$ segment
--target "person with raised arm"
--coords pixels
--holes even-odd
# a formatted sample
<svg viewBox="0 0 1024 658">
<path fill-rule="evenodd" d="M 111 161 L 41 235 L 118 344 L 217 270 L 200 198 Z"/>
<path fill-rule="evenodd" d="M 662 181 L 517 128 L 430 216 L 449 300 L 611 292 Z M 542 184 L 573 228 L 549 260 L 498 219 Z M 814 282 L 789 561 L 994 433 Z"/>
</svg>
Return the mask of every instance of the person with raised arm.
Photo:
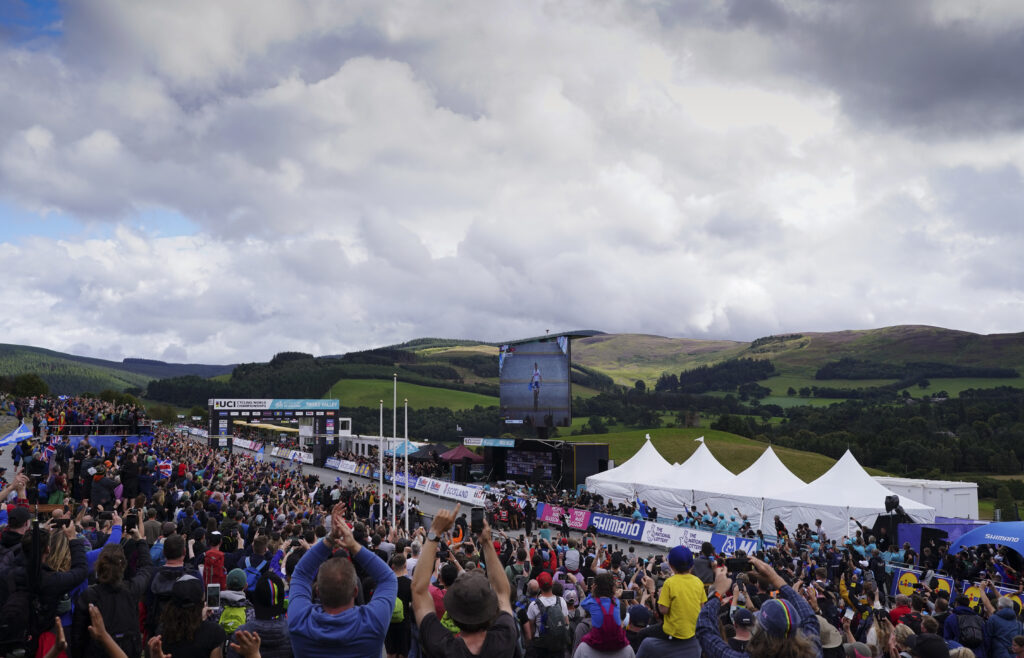
<svg viewBox="0 0 1024 658">
<path fill-rule="evenodd" d="M 493 544 L 490 525 L 485 521 L 478 540 L 485 559 L 486 577 L 479 568 L 465 571 L 445 590 L 444 603 L 448 615 L 460 631 L 457 638 L 436 616 L 434 601 L 429 591 L 430 570 L 416 569 L 412 583 L 413 610 L 419 630 L 420 641 L 427 655 L 466 658 L 471 656 L 508 657 L 515 655 L 517 635 L 510 600 L 509 583 Z M 436 554 L 441 535 L 450 529 L 454 523 L 460 506 L 456 505 L 455 510 L 440 510 L 434 519 L 421 552 L 421 562 L 432 563 Z"/>
</svg>

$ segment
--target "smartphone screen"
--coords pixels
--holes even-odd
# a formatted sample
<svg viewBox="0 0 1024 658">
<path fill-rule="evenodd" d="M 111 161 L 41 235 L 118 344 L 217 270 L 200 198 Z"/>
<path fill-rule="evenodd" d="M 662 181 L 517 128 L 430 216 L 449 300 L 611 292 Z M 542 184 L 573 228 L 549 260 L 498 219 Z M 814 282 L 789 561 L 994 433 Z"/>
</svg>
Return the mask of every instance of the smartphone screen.
<svg viewBox="0 0 1024 658">
<path fill-rule="evenodd" d="M 211 584 L 207 586 L 207 597 L 206 606 L 212 608 L 220 606 L 220 584 Z"/>
<path fill-rule="evenodd" d="M 851 608 L 847 608 L 843 616 L 847 619 L 851 620 L 853 619 L 855 614 L 853 609 Z"/>
<path fill-rule="evenodd" d="M 627 590 L 621 594 L 620 599 L 625 601 L 630 600 L 635 600 L 635 592 L 631 590 Z"/>
<path fill-rule="evenodd" d="M 484 509 L 479 507 L 473 507 L 471 510 L 471 519 L 470 517 L 471 525 L 470 530 L 472 534 L 477 535 L 483 531 L 484 513 Z"/>
</svg>

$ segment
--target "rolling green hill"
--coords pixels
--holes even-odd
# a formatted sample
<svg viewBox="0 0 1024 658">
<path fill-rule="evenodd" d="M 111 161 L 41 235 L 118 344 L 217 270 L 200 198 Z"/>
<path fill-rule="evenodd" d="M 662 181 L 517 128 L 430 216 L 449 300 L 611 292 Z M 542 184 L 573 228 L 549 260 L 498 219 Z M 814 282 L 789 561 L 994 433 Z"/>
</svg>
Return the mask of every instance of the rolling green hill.
<svg viewBox="0 0 1024 658">
<path fill-rule="evenodd" d="M 107 389 L 122 391 L 133 387 L 144 389 L 149 381 L 161 378 L 188 375 L 208 377 L 231 372 L 233 366 L 223 366 L 192 364 L 175 364 L 145 359 L 126 359 L 121 362 L 72 355 L 36 347 L 5 344 L 0 344 L 0 375 L 11 376 L 26 373 L 38 374 L 45 380 L 53 393 L 76 394 L 85 391 L 97 392 Z"/>
<path fill-rule="evenodd" d="M 408 398 L 410 409 L 438 407 L 456 410 L 470 409 L 476 406 L 498 406 L 498 398 L 467 392 L 398 382 L 398 407 L 402 408 L 403 400 Z M 345 379 L 334 384 L 324 397 L 339 399 L 343 407 L 364 407 L 377 408 L 382 399 L 386 409 L 391 409 L 393 397 L 393 385 L 391 381 L 374 379 Z"/>
<path fill-rule="evenodd" d="M 634 430 L 595 435 L 568 436 L 567 440 L 577 442 L 606 442 L 610 444 L 610 458 L 620 465 L 635 453 L 644 443 L 646 434 L 650 434 L 654 445 L 666 460 L 672 463 L 681 463 L 691 456 L 700 444 L 694 439 L 704 435 L 706 444 L 714 456 L 727 468 L 734 473 L 738 473 L 750 466 L 766 449 L 766 444 L 726 432 L 699 428 Z M 774 449 L 780 459 L 795 475 L 808 482 L 820 476 L 834 464 L 836 460 L 820 454 L 775 446 Z M 873 475 L 886 475 L 882 470 L 867 469 Z"/>
</svg>

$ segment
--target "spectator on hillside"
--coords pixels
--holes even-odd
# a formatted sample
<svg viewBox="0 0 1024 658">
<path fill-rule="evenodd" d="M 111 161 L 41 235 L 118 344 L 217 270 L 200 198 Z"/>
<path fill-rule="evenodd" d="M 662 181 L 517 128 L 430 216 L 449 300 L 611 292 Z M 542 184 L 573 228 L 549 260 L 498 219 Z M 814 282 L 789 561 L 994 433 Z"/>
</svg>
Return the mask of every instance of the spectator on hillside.
<svg viewBox="0 0 1024 658">
<path fill-rule="evenodd" d="M 384 639 L 393 613 L 397 594 L 397 579 L 387 564 L 357 542 L 345 520 L 346 505 L 339 503 L 332 509 L 332 532 L 309 549 L 299 562 L 292 577 L 288 618 L 293 650 L 298 656 L 364 656 L 368 658 L 379 658 Z M 377 583 L 372 599 L 364 606 L 355 606 L 358 585 L 353 561 Z M 314 578 L 321 603 L 313 604 L 312 589 Z M 347 551 L 347 557 L 331 557 L 339 547 Z"/>
</svg>

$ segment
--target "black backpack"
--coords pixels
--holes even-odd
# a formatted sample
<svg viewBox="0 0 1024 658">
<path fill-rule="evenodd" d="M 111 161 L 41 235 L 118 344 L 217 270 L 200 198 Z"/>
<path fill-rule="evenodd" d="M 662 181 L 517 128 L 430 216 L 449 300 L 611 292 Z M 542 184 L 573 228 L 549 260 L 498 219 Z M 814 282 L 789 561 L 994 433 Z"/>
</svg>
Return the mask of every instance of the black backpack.
<svg viewBox="0 0 1024 658">
<path fill-rule="evenodd" d="M 101 585 L 92 585 L 79 597 L 78 606 L 82 606 L 87 610 L 90 603 L 96 605 L 102 614 L 106 630 L 127 656 L 141 656 L 144 648 L 139 625 L 139 601 L 136 595 L 128 588 L 115 589 Z M 85 656 L 103 657 L 107 655 L 102 647 L 93 642 Z"/>
<path fill-rule="evenodd" d="M 965 613 L 957 614 L 957 621 L 959 632 L 959 643 L 966 647 L 972 649 L 982 646 L 984 642 L 984 623 L 980 616 L 976 614 Z"/>
<path fill-rule="evenodd" d="M 912 611 L 901 616 L 898 621 L 911 628 L 915 634 L 921 634 L 921 628 L 922 616 L 920 612 L 916 611 Z"/>
<path fill-rule="evenodd" d="M 563 613 L 561 597 L 556 597 L 555 603 L 547 606 L 542 603 L 540 598 L 536 599 L 539 613 L 537 617 L 537 636 L 533 639 L 536 646 L 553 651 L 563 650 L 569 648 L 573 642 L 570 636 L 568 621 Z"/>
</svg>

